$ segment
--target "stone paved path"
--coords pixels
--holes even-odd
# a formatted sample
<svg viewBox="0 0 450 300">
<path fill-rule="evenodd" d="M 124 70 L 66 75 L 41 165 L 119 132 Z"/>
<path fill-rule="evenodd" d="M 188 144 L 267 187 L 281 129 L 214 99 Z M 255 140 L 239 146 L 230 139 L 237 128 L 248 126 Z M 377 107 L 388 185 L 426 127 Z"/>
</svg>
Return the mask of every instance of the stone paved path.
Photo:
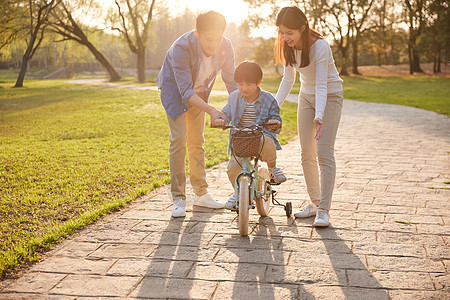
<svg viewBox="0 0 450 300">
<path fill-rule="evenodd" d="M 449 162 L 450 140 L 450 118 L 432 112 L 400 106 L 346 100 L 336 146 L 338 176 L 331 214 L 332 227 L 321 229 L 312 228 L 313 218 L 303 220 L 286 217 L 282 208 L 273 207 L 268 218 L 259 218 L 254 210 L 250 212 L 251 235 L 247 238 L 239 237 L 236 214 L 224 210 L 192 209 L 192 198 L 188 199 L 188 213 L 184 219 L 171 219 L 171 204 L 167 185 L 136 201 L 128 208 L 109 216 L 59 245 L 20 279 L 2 283 L 0 299 L 93 299 L 115 297 L 123 298 L 194 299 L 449 299 L 450 237 L 450 166 Z M 300 161 L 298 140 L 293 140 L 279 154 L 279 164 L 286 172 L 289 180 L 277 188 L 279 201 L 292 201 L 295 210 L 308 202 Z M 208 171 L 209 190 L 223 202 L 232 192 L 225 175 L 226 162 Z"/>
</svg>

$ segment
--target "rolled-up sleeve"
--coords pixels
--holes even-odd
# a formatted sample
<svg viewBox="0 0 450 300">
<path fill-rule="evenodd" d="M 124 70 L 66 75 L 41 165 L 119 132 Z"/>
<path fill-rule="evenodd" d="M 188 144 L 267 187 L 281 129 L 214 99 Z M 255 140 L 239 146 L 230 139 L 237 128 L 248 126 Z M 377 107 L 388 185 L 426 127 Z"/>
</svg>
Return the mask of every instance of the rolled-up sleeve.
<svg viewBox="0 0 450 300">
<path fill-rule="evenodd" d="M 231 106 L 229 102 L 222 108 L 222 112 L 226 115 L 227 119 L 227 123 L 229 123 L 231 120 Z"/>
<path fill-rule="evenodd" d="M 224 63 L 221 69 L 221 76 L 226 86 L 228 92 L 230 95 L 233 91 L 237 90 L 237 86 L 234 80 L 235 62 L 234 52 L 230 41 L 230 44 L 227 44 L 228 46 L 226 50 L 225 58 Z"/>
<path fill-rule="evenodd" d="M 280 122 L 280 124 L 282 124 L 282 120 L 280 114 L 280 108 L 277 101 L 274 98 L 269 109 L 269 119 L 272 120 L 276 120 Z M 281 131 L 281 127 L 278 129 L 273 131 L 274 133 L 279 134 Z"/>
<path fill-rule="evenodd" d="M 196 94 L 193 88 L 193 80 L 191 70 L 191 65 L 189 49 L 180 45 L 176 45 L 173 49 L 172 64 L 175 81 L 177 85 L 180 94 L 182 98 L 182 101 L 185 105 L 191 97 Z"/>
</svg>

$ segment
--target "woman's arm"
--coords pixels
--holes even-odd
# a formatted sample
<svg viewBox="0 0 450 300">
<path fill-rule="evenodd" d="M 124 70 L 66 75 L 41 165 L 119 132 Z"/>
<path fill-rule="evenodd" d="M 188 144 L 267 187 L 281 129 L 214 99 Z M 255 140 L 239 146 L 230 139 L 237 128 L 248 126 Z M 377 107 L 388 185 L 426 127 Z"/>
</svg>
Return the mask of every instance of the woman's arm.
<svg viewBox="0 0 450 300">
<path fill-rule="evenodd" d="M 327 98 L 328 71 L 328 61 L 331 54 L 331 50 L 326 42 L 319 47 L 316 47 L 316 52 L 314 56 L 314 60 L 316 72 L 315 95 L 315 102 L 316 100 L 315 109 L 315 119 L 323 120 L 324 111 L 326 106 Z"/>
<path fill-rule="evenodd" d="M 279 106 L 280 108 L 292 89 L 293 86 L 295 81 L 296 71 L 294 67 L 289 65 L 284 68 L 284 72 L 282 80 L 278 89 L 278 91 L 275 98 Z"/>
</svg>

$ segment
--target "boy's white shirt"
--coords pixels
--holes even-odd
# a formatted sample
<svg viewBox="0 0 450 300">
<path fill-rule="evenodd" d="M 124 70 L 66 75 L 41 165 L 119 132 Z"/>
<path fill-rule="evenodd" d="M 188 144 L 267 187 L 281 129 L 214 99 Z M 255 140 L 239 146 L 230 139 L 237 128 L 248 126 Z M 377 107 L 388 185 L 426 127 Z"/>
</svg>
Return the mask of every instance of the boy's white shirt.
<svg viewBox="0 0 450 300">
<path fill-rule="evenodd" d="M 340 78 L 334 63 L 331 49 L 328 44 L 323 38 L 319 38 L 311 47 L 310 52 L 310 64 L 306 67 L 300 69 L 301 51 L 295 50 L 295 56 L 297 64 L 294 66 L 286 66 L 284 69 L 284 75 L 276 95 L 276 99 L 280 107 L 284 102 L 286 98 L 292 89 L 295 81 L 296 71 L 300 72 L 300 80 L 301 84 L 300 93 L 311 94 L 315 94 L 315 118 L 323 120 L 323 116 L 326 105 L 327 98 L 327 94 L 342 92 L 342 84 L 343 80 Z"/>
</svg>

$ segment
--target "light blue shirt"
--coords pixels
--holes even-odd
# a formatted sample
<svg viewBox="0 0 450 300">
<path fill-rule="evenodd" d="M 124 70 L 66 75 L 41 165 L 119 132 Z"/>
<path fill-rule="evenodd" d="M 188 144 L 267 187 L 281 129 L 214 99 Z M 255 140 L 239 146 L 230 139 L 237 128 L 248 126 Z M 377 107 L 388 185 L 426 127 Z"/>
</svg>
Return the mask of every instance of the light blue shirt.
<svg viewBox="0 0 450 300">
<path fill-rule="evenodd" d="M 273 95 L 266 91 L 260 89 L 260 93 L 255 102 L 256 120 L 256 124 L 266 123 L 270 120 L 277 120 L 282 124 L 282 120 L 280 116 L 280 109 L 276 100 Z M 230 94 L 227 104 L 223 107 L 222 111 L 227 117 L 229 123 L 237 128 L 248 102 L 247 101 L 238 90 L 236 90 Z M 263 129 L 264 133 L 274 139 L 277 150 L 282 150 L 281 146 L 277 139 L 277 135 L 281 130 L 281 128 L 275 131 Z M 229 153 L 231 149 L 231 134 L 235 133 L 232 128 L 230 131 L 230 140 L 228 150 Z"/>
<path fill-rule="evenodd" d="M 161 91 L 161 101 L 168 115 L 174 120 L 188 110 L 187 103 L 190 98 L 195 94 L 194 85 L 200 66 L 202 59 L 202 49 L 194 30 L 191 30 L 177 39 L 167 52 L 164 62 L 157 79 L 157 83 L 158 87 Z M 234 81 L 234 53 L 230 39 L 223 37 L 222 43 L 212 56 L 212 63 L 214 71 L 205 81 L 206 91 L 208 98 L 214 84 L 219 69 L 229 94 L 237 89 L 237 85 Z"/>
</svg>

